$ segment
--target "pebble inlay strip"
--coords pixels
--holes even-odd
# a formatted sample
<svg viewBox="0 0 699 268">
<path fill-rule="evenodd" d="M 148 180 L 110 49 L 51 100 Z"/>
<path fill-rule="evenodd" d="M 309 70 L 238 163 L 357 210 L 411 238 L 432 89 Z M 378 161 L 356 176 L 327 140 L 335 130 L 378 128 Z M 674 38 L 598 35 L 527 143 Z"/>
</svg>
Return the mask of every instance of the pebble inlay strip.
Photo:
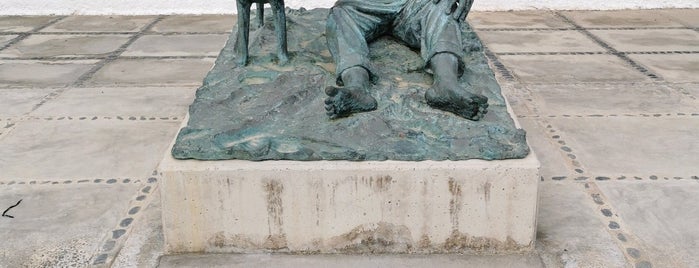
<svg viewBox="0 0 699 268">
<path fill-rule="evenodd" d="M 596 118 L 605 117 L 646 117 L 650 118 L 667 117 L 699 117 L 699 112 L 679 112 L 675 113 L 650 113 L 632 114 L 628 113 L 618 114 L 587 114 L 583 115 L 577 114 L 550 115 L 517 115 L 517 118 L 569 118 L 598 117 Z"/>
<path fill-rule="evenodd" d="M 577 31 L 586 36 L 591 40 L 599 45 L 605 49 L 610 53 L 621 59 L 636 70 L 640 72 L 651 79 L 655 81 L 662 81 L 663 79 L 648 70 L 648 69 L 631 59 L 625 54 L 618 51 L 588 30 L 582 27 L 561 13 L 559 12 L 554 12 L 555 15 L 560 18 L 567 23 L 575 27 Z"/>
<path fill-rule="evenodd" d="M 626 258 L 631 263 L 638 268 L 651 268 L 652 264 L 644 252 L 647 252 L 637 238 L 625 229 L 625 225 L 620 217 L 616 214 L 606 198 L 594 182 L 586 182 L 584 185 L 585 190 L 592 200 L 596 205 L 599 212 L 597 215 L 605 224 L 607 232 L 612 236 Z"/>
<path fill-rule="evenodd" d="M 58 22 L 68 17 L 66 16 L 59 16 L 54 19 L 27 32 L 23 32 L 15 33 L 13 34 L 19 35 L 18 36 L 12 39 L 2 46 L 0 47 L 0 51 L 1 51 L 23 40 L 32 35 L 37 33 L 41 30 Z"/>
<path fill-rule="evenodd" d="M 28 178 L 26 179 L 19 179 L 3 181 L 0 181 L 0 185 L 8 185 L 6 186 L 15 185 L 54 185 L 77 184 L 138 184 L 143 181 L 139 179 L 127 178 L 106 178 L 84 179 L 34 179 Z"/>
<path fill-rule="evenodd" d="M 148 198 L 154 192 L 157 187 L 158 177 L 151 177 L 146 180 L 146 185 L 140 189 L 131 202 L 124 216 L 120 219 L 115 228 L 106 234 L 99 252 L 92 257 L 92 265 L 110 267 L 120 249 L 123 245 L 128 234 L 134 225 L 134 223 L 138 218 L 140 212 L 149 205 L 150 201 Z"/>
<path fill-rule="evenodd" d="M 27 116 L 11 118 L 0 118 L 0 122 L 6 121 L 6 124 L 14 124 L 15 122 L 28 121 L 38 120 L 49 121 L 86 121 L 107 120 L 130 121 L 178 121 L 184 118 L 181 116 L 150 116 L 138 115 L 140 116 L 132 115 L 119 115 L 115 116 Z M 1 122 L 0 126 L 2 126 Z"/>
<path fill-rule="evenodd" d="M 568 28 L 564 27 L 554 28 L 538 28 L 534 27 L 530 28 L 481 28 L 473 27 L 474 31 L 577 31 L 577 28 Z M 671 27 L 656 27 L 651 26 L 647 27 L 588 27 L 584 29 L 591 30 L 644 30 L 667 29 L 688 29 L 692 30 L 696 28 L 679 26 Z"/>
<path fill-rule="evenodd" d="M 694 181 L 699 182 L 699 175 L 679 176 L 668 176 L 650 175 L 646 176 L 632 175 L 602 176 L 575 176 L 562 175 L 558 176 L 553 176 L 545 178 L 542 176 L 540 181 L 564 181 L 568 180 L 575 181 L 597 181 L 601 182 L 624 181 L 677 181 L 683 180 L 688 181 Z"/>
</svg>

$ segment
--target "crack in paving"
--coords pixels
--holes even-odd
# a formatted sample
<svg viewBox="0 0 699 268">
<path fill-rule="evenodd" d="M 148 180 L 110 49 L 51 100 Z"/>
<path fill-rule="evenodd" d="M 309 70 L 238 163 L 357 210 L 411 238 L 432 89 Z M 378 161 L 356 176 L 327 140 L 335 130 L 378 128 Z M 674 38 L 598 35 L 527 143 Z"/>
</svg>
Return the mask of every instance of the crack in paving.
<svg viewBox="0 0 699 268">
<path fill-rule="evenodd" d="M 699 112 L 677 112 L 673 113 L 639 113 L 635 114 L 631 113 L 607 114 L 572 114 L 550 115 L 517 115 L 516 118 L 593 118 L 628 117 L 635 117 L 656 118 L 665 117 L 678 118 L 695 117 L 699 117 Z"/>
</svg>

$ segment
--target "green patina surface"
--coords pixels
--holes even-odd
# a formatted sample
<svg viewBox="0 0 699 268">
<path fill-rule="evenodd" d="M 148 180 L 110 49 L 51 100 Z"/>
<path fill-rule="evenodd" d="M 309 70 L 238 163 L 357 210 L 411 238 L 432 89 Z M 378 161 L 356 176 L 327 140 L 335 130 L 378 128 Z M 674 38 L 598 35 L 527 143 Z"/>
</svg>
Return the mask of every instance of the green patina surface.
<svg viewBox="0 0 699 268">
<path fill-rule="evenodd" d="M 498 85 L 481 49 L 481 42 L 464 22 L 464 60 L 466 68 L 461 85 L 489 98 L 488 115 L 479 121 L 472 121 L 429 107 L 424 99 L 424 94 L 432 82 L 432 77 L 421 69 L 423 62 L 418 53 L 388 37 L 380 38 L 371 44 L 371 57 L 380 78 L 373 89 L 373 97 L 377 99 L 379 106 L 377 110 L 335 120 L 328 119 L 324 109 L 324 87 L 335 84 L 333 59 L 327 49 L 324 33 L 328 9 L 287 10 L 288 45 L 291 59 L 285 66 L 277 66 L 274 33 L 271 22 L 251 33 L 250 58 L 247 66 L 237 66 L 234 52 L 235 30 L 218 57 L 216 63 L 197 92 L 195 101 L 190 107 L 188 125 L 180 131 L 172 152 L 176 159 L 221 160 L 228 159 L 259 160 L 403 160 L 408 161 L 431 160 L 500 159 L 523 158 L 529 153 L 524 131 L 516 128 L 508 113 Z"/>
</svg>

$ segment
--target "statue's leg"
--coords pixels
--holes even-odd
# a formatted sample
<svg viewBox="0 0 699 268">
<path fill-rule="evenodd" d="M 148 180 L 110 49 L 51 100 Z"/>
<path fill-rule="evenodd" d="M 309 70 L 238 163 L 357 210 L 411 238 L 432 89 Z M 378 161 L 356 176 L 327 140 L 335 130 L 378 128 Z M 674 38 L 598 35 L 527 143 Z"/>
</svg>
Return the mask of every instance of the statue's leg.
<svg viewBox="0 0 699 268">
<path fill-rule="evenodd" d="M 248 57 L 248 43 L 249 39 L 250 19 L 250 12 L 251 2 L 238 0 L 237 2 L 238 18 L 238 28 L 237 37 L 234 48 L 235 48 L 237 60 L 238 64 L 245 65 L 247 61 Z"/>
<path fill-rule="evenodd" d="M 447 14 L 447 9 L 451 8 L 450 1 L 440 1 L 437 5 L 429 0 L 408 0 L 408 5 L 398 17 L 394 34 L 412 46 L 420 46 L 421 55 L 425 61 L 427 71 L 433 74 L 434 81 L 432 87 L 424 94 L 428 104 L 435 108 L 453 113 L 470 120 L 480 120 L 487 112 L 487 97 L 469 91 L 473 89 L 462 87 L 459 80 L 463 70 L 463 62 L 462 58 L 463 52 L 461 36 L 460 21 L 455 20 L 451 15 Z"/>
<path fill-rule="evenodd" d="M 326 113 L 332 118 L 336 118 L 348 116 L 353 113 L 369 111 L 376 109 L 377 105 L 376 101 L 369 92 L 371 85 L 371 79 L 374 74 L 369 61 L 369 50 L 366 39 L 370 40 L 383 33 L 380 27 L 384 21 L 384 18 L 359 11 L 354 7 L 343 5 L 343 1 L 339 1 L 331 10 L 327 20 L 326 36 L 329 49 L 336 63 L 336 78 L 338 86 L 330 86 L 325 90 L 328 97 L 325 101 Z M 372 6 L 367 4 L 364 8 Z"/>
<path fill-rule="evenodd" d="M 286 23 L 286 19 L 283 0 L 278 0 L 276 1 L 269 1 L 272 7 L 274 15 L 275 31 L 277 39 L 277 48 L 279 63 L 281 65 L 285 65 L 288 61 L 287 38 Z"/>
</svg>

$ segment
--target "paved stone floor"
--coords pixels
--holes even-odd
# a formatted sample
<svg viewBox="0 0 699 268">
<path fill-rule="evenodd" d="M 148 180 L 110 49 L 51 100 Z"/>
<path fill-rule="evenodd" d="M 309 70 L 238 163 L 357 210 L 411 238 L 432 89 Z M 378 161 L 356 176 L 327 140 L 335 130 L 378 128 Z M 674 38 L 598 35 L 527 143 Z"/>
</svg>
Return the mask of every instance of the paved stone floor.
<svg viewBox="0 0 699 268">
<path fill-rule="evenodd" d="M 440 256 L 286 256 L 264 255 L 203 257 L 199 256 L 162 256 L 157 166 L 185 116 L 196 89 L 211 66 L 235 21 L 234 16 L 90 16 L 0 17 L 0 210 L 8 209 L 0 219 L 0 267 L 85 266 L 141 267 L 164 266 L 327 266 L 340 261 L 347 266 L 392 267 L 455 266 L 532 267 L 699 267 L 699 156 L 699 10 L 634 10 L 630 11 L 554 11 L 482 12 L 470 14 L 469 20 L 486 44 L 488 57 L 542 167 L 537 240 L 535 255 L 498 257 Z"/>
</svg>

